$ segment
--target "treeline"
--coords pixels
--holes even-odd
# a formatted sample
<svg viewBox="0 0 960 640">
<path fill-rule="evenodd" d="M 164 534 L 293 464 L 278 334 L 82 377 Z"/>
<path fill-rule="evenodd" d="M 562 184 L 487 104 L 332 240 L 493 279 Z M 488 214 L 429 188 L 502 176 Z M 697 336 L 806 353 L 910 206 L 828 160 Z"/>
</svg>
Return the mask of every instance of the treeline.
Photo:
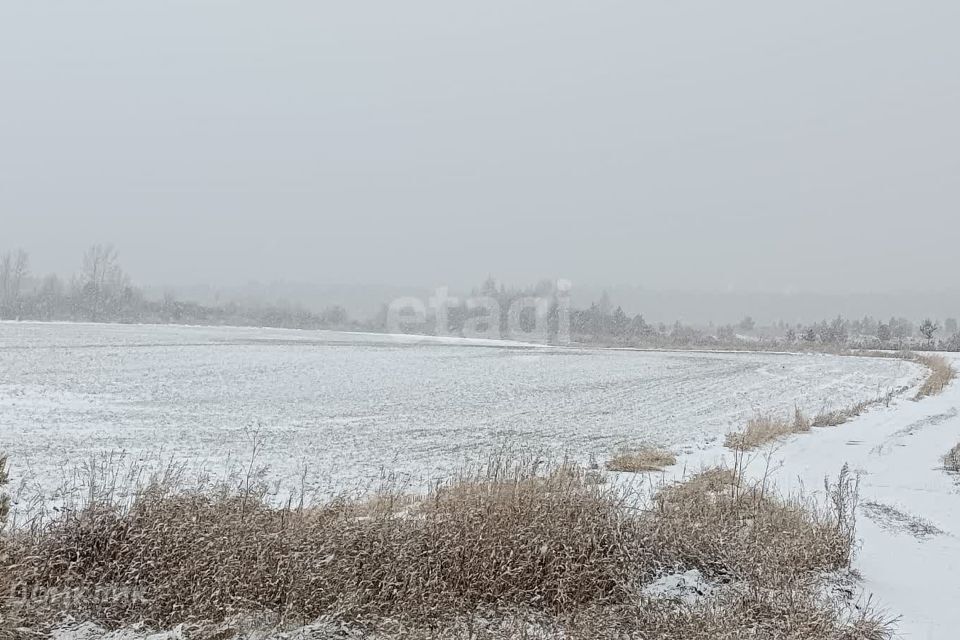
<svg viewBox="0 0 960 640">
<path fill-rule="evenodd" d="M 546 342 L 648 348 L 782 349 L 787 348 L 876 348 L 960 351 L 960 328 L 955 317 L 940 321 L 927 319 L 917 325 L 904 317 L 847 319 L 840 316 L 808 324 L 777 323 L 761 327 L 748 315 L 736 324 L 697 326 L 678 321 L 671 324 L 647 322 L 643 314 L 628 314 L 605 294 L 586 308 L 573 308 L 564 283 L 544 280 L 531 287 L 507 287 L 490 278 L 470 291 L 469 296 L 435 305 L 435 301 L 424 301 L 422 319 L 398 328 L 390 322 L 390 305 L 385 304 L 380 314 L 366 321 L 352 319 L 344 308 L 333 305 L 318 313 L 295 305 L 241 305 L 231 302 L 215 306 L 180 300 L 168 293 L 158 300 L 146 297 L 121 266 L 117 252 L 112 246 L 97 244 L 85 251 L 78 272 L 66 280 L 54 274 L 38 277 L 31 272 L 29 255 L 20 249 L 0 255 L 0 320 L 23 320 L 254 326 L 311 329 L 335 329 L 419 333 L 431 335 L 475 335 L 478 326 L 493 324 L 492 337 L 542 340 Z M 478 299 L 489 307 L 477 306 Z"/>
<path fill-rule="evenodd" d="M 380 312 L 368 322 L 369 330 L 381 332 L 514 339 L 534 339 L 546 342 L 567 342 L 565 313 L 569 306 L 566 302 L 566 292 L 559 289 L 556 283 L 544 280 L 531 287 L 509 288 L 489 277 L 481 286 L 472 289 L 467 296 L 452 296 L 438 299 L 444 289 L 439 290 L 428 300 L 405 298 L 383 305 Z M 401 322 L 396 321 L 397 309 L 408 312 L 409 318 Z M 398 302 L 400 307 L 391 309 Z"/>
<path fill-rule="evenodd" d="M 720 325 L 692 325 L 677 321 L 670 324 L 648 321 L 642 313 L 629 314 L 606 294 L 585 308 L 573 308 L 567 291 L 554 282 L 545 280 L 531 287 L 508 287 L 491 278 L 464 297 L 451 298 L 439 306 L 434 298 L 423 305 L 422 319 L 399 327 L 390 324 L 388 304 L 368 325 L 376 331 L 476 337 L 477 318 L 490 317 L 491 311 L 486 305 L 492 300 L 496 337 L 530 339 L 539 326 L 538 338 L 550 343 L 569 343 L 600 346 L 650 348 L 758 349 L 833 349 L 856 348 L 920 349 L 960 351 L 960 337 L 956 319 L 949 318 L 942 323 L 929 319 L 917 324 L 903 317 L 893 317 L 885 321 L 872 318 L 848 319 L 840 316 L 807 324 L 790 324 L 783 322 L 762 326 L 746 315 L 739 323 Z M 522 310 L 519 318 L 511 317 L 518 304 Z M 524 304 L 534 299 L 538 304 Z M 517 326 L 523 335 L 516 335 Z"/>
<path fill-rule="evenodd" d="M 614 307 L 606 295 L 588 309 L 571 311 L 571 334 L 574 341 L 615 346 L 656 347 L 749 348 L 771 348 L 798 347 L 918 349 L 949 351 L 960 351 L 960 335 L 957 319 L 949 318 L 942 322 L 927 318 L 918 325 L 903 317 L 893 317 L 886 321 L 867 317 L 850 320 L 840 316 L 808 324 L 789 324 L 781 321 L 769 326 L 760 326 L 748 315 L 737 324 L 694 326 L 677 321 L 671 325 L 648 323 L 642 314 L 628 315 L 620 306 Z"/>
<path fill-rule="evenodd" d="M 678 324 L 672 328 L 647 323 L 642 315 L 628 316 L 621 307 L 614 308 L 605 293 L 601 300 L 584 309 L 572 307 L 570 293 L 562 281 L 543 280 L 530 287 L 508 287 L 490 277 L 484 283 L 471 289 L 466 296 L 456 296 L 439 301 L 435 298 L 423 302 L 420 319 L 398 325 L 391 322 L 389 305 L 385 305 L 369 325 L 376 331 L 478 337 L 477 330 L 506 339 L 537 339 L 551 343 L 576 343 L 613 346 L 664 344 L 691 345 L 711 342 L 706 333 Z"/>
<path fill-rule="evenodd" d="M 116 249 L 109 245 L 96 244 L 83 254 L 80 270 L 67 280 L 55 274 L 37 277 L 31 273 L 29 255 L 23 250 L 9 251 L 0 256 L 0 320 L 70 321 L 255 326 L 310 329 L 323 328 L 349 329 L 357 327 L 342 307 L 334 306 L 318 314 L 296 306 L 241 306 L 234 303 L 212 306 L 179 300 L 169 293 L 159 300 L 148 299 L 138 287 L 134 286 L 121 265 Z"/>
</svg>

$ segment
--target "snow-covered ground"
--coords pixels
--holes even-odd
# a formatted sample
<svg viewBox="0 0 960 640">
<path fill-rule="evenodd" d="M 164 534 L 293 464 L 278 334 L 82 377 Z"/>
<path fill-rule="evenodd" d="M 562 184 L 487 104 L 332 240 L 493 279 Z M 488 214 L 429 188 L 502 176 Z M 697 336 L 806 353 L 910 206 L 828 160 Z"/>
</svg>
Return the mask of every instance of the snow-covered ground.
<svg viewBox="0 0 960 640">
<path fill-rule="evenodd" d="M 49 497 L 79 465 L 110 452 L 126 452 L 125 460 L 148 465 L 176 461 L 217 474 L 248 459 L 252 441 L 263 440 L 257 463 L 270 466 L 270 479 L 297 488 L 303 476 L 308 491 L 330 492 L 354 489 L 376 481 L 382 472 L 399 474 L 418 485 L 505 446 L 521 451 L 602 459 L 617 448 L 650 443 L 687 451 L 706 446 L 759 411 L 791 411 L 795 403 L 811 411 L 841 407 L 913 381 L 921 373 L 918 366 L 900 361 L 811 355 L 736 353 L 656 353 L 579 350 L 327 332 L 203 327 L 0 323 L 0 449 L 10 454 L 17 511 L 37 495 Z"/>
<path fill-rule="evenodd" d="M 8 451 L 19 487 L 49 494 L 63 479 L 63 469 L 106 452 L 126 451 L 129 460 L 179 460 L 218 468 L 247 454 L 256 427 L 265 441 L 261 461 L 272 466 L 277 480 L 293 481 L 310 464 L 309 482 L 341 489 L 376 477 L 382 469 L 424 480 L 508 443 L 523 450 L 602 455 L 624 444 L 653 443 L 683 452 L 678 465 L 663 474 L 668 480 L 700 467 L 731 460 L 718 437 L 759 410 L 838 408 L 920 380 L 917 366 L 896 360 L 782 354 L 658 353 L 571 350 L 541 347 L 407 339 L 370 335 L 257 329 L 0 323 L 0 449 Z M 815 493 L 846 464 L 861 477 L 858 570 L 863 574 L 863 594 L 899 620 L 900 637 L 910 640 L 949 640 L 960 635 L 960 479 L 943 471 L 941 457 L 960 440 L 960 382 L 939 396 L 915 402 L 904 393 L 888 407 L 878 406 L 848 424 L 793 437 L 753 456 L 749 469 L 758 478 L 772 465 L 772 480 L 781 491 Z"/>
<path fill-rule="evenodd" d="M 772 481 L 784 492 L 804 491 L 808 495 L 822 491 L 824 477 L 836 478 L 845 463 L 860 476 L 860 508 L 858 514 L 858 533 L 862 543 L 855 566 L 863 576 L 863 596 L 892 616 L 899 617 L 898 630 L 904 640 L 954 640 L 960 637 L 960 478 L 944 471 L 941 458 L 960 441 L 960 383 L 955 383 L 938 396 L 918 401 L 901 398 L 888 407 L 877 407 L 848 424 L 832 428 L 815 429 L 812 433 L 795 436 L 753 456 L 748 472 L 759 480 L 772 462 Z M 686 456 L 666 475 L 679 478 L 684 471 L 731 460 L 731 455 L 718 447 Z M 960 357 L 955 357 L 954 366 L 960 369 Z"/>
</svg>

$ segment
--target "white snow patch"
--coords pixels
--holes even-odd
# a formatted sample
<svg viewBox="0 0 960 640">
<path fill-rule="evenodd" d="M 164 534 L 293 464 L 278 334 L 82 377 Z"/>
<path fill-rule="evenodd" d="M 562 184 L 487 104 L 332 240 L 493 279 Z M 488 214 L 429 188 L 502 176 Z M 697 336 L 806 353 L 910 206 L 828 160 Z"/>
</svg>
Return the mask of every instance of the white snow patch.
<svg viewBox="0 0 960 640">
<path fill-rule="evenodd" d="M 661 599 L 678 600 L 689 605 L 695 605 L 701 600 L 711 596 L 716 592 L 716 587 L 702 575 L 699 570 L 694 569 L 683 573 L 669 574 L 661 577 L 642 588 L 642 593 L 648 597 Z"/>
</svg>

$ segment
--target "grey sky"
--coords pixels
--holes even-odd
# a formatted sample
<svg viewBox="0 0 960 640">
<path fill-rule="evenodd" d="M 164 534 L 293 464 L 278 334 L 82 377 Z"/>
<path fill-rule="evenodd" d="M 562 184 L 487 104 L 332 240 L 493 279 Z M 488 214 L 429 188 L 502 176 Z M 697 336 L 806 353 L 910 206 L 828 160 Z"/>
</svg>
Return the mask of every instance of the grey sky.
<svg viewBox="0 0 960 640">
<path fill-rule="evenodd" d="M 849 291 L 957 288 L 955 248 L 960 240 L 960 5 L 953 0 L 772 3 L 559 1 L 409 2 L 8 1 L 0 4 L 0 247 L 25 246 L 39 270 L 72 271 L 87 243 L 111 240 L 138 281 L 153 284 L 284 279 L 316 282 L 469 283 L 492 273 L 515 282 L 560 275 L 576 282 L 639 284 L 650 288 Z"/>
</svg>

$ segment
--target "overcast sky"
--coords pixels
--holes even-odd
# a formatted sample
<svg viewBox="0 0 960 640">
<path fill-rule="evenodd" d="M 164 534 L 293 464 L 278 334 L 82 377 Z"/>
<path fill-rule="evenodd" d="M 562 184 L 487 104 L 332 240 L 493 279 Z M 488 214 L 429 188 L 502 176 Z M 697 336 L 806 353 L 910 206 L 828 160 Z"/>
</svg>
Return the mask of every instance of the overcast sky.
<svg viewBox="0 0 960 640">
<path fill-rule="evenodd" d="M 460 284 L 494 275 L 517 282 L 558 275 L 578 282 L 635 284 L 657 289 L 860 291 L 957 288 L 960 206 L 960 4 L 954 0 L 821 2 L 639 2 L 524 0 L 365 2 L 205 0 L 48 2 L 8 0 L 0 5 L 0 248 L 23 246 L 31 252 L 36 271 L 73 272 L 86 244 L 113 241 L 137 281 L 150 284 L 223 283 L 277 279 L 324 283 Z"/>
</svg>

